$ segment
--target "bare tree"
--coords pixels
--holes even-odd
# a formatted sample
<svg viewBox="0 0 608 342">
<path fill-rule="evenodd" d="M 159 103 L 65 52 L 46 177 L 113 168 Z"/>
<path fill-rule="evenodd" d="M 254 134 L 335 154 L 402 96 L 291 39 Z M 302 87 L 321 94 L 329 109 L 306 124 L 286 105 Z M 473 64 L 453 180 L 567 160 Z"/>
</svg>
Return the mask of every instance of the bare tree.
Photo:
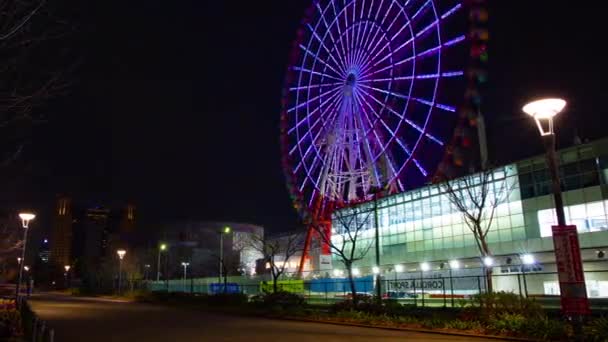
<svg viewBox="0 0 608 342">
<path fill-rule="evenodd" d="M 35 108 L 44 104 L 53 98 L 65 93 L 69 86 L 67 74 L 74 70 L 75 65 L 67 53 L 68 49 L 62 45 L 64 37 L 72 30 L 67 22 L 55 16 L 46 0 L 0 0 L 0 129 L 4 140 L 9 140 L 13 146 L 3 148 L 2 164 L 9 163 L 17 157 L 22 149 L 21 137 L 14 137 L 16 131 L 20 133 L 23 123 L 37 123 L 45 120 L 43 116 L 35 112 Z"/>
<path fill-rule="evenodd" d="M 328 237 L 323 225 L 313 224 L 312 226 L 320 237 L 322 242 L 328 244 L 333 254 L 336 255 L 346 268 L 353 300 L 353 304 L 356 306 L 358 302 L 356 287 L 353 275 L 353 266 L 356 262 L 365 258 L 375 240 L 371 237 L 365 240 L 364 233 L 370 230 L 370 220 L 373 210 L 364 210 L 358 207 L 339 210 L 334 212 L 332 221 L 334 225 L 335 233 Z"/>
<path fill-rule="evenodd" d="M 503 177 L 497 177 L 498 172 L 494 170 L 486 170 L 479 173 L 469 175 L 456 179 L 445 181 L 442 186 L 453 208 L 461 214 L 465 223 L 473 235 L 481 258 L 482 264 L 485 258 L 492 256 L 487 237 L 494 222 L 497 207 L 507 200 L 512 189 L 505 171 Z M 489 266 L 486 270 L 487 288 L 488 292 L 492 292 L 492 270 Z"/>
<path fill-rule="evenodd" d="M 304 243 L 304 234 L 299 232 L 297 233 L 287 234 L 283 236 L 272 238 L 266 237 L 256 234 L 252 234 L 249 243 L 250 247 L 258 251 L 263 255 L 263 259 L 267 264 L 269 266 L 273 282 L 273 291 L 275 294 L 278 290 L 278 279 L 285 274 L 290 258 L 302 251 Z"/>
<path fill-rule="evenodd" d="M 14 229 L 18 226 L 11 227 L 7 222 L 0 222 L 0 262 L 2 265 L 6 265 L 9 259 L 13 257 L 17 257 L 18 253 L 21 249 L 23 245 L 22 233 L 22 229 Z M 14 263 L 18 260 L 14 259 Z"/>
</svg>

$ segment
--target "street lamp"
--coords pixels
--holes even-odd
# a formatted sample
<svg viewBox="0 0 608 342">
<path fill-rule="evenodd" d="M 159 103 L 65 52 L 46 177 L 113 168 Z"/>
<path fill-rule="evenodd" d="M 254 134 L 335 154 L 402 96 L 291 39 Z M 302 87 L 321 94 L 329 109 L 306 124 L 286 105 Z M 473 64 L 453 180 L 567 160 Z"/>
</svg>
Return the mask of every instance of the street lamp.
<svg viewBox="0 0 608 342">
<path fill-rule="evenodd" d="M 29 222 L 37 217 L 33 213 L 24 212 L 19 214 L 19 216 L 22 222 L 22 226 L 24 230 L 23 244 L 21 258 L 17 260 L 19 260 L 20 266 L 22 259 L 25 263 L 25 258 L 27 239 L 28 230 L 29 226 Z M 20 292 L 20 287 L 22 280 L 23 275 L 22 275 L 24 267 L 19 266 L 19 274 L 18 281 L 16 287 L 16 296 L 18 299 Z"/>
<path fill-rule="evenodd" d="M 377 266 L 373 266 L 372 269 L 373 274 L 378 275 L 380 272 L 380 268 Z"/>
<path fill-rule="evenodd" d="M 65 280 L 65 285 L 67 289 L 69 287 L 68 282 L 68 274 L 71 267 L 70 265 L 64 265 L 65 274 L 64 272 Z"/>
<path fill-rule="evenodd" d="M 160 281 L 160 269 L 161 253 L 167 249 L 167 245 L 163 243 L 159 245 L 158 253 L 157 268 L 157 281 Z"/>
<path fill-rule="evenodd" d="M 360 274 L 360 270 L 357 268 L 353 268 L 351 272 L 353 276 L 359 276 Z"/>
<path fill-rule="evenodd" d="M 483 263 L 485 267 L 489 267 L 488 268 L 493 266 L 494 262 L 493 258 L 489 256 L 487 256 L 483 258 Z"/>
<path fill-rule="evenodd" d="M 555 145 L 556 141 L 554 127 L 553 118 L 561 112 L 566 106 L 566 101 L 558 98 L 546 98 L 529 103 L 523 107 L 523 111 L 527 114 L 533 117 L 537 124 L 546 149 L 546 158 L 552 181 L 552 189 L 555 205 L 558 226 L 570 239 L 568 245 L 579 247 L 577 228 L 570 228 L 569 232 L 566 224 L 563 201 L 558 170 L 558 162 L 556 154 Z M 581 270 L 580 274 L 567 274 L 563 271 L 558 274 L 559 279 L 565 279 L 568 277 L 581 277 L 580 281 L 569 285 L 570 289 L 561 289 L 562 299 L 573 299 L 578 300 L 585 305 L 579 305 L 577 311 L 583 312 L 588 312 L 589 308 L 586 293 L 583 268 L 580 256 L 580 250 L 564 250 L 562 254 L 579 253 L 577 257 L 570 255 L 563 256 L 558 253 L 557 246 L 554 250 L 557 262 L 565 258 L 577 260 L 572 268 Z M 576 335 L 582 336 L 582 316 L 579 314 L 574 317 L 574 326 Z M 562 300 L 562 311 L 566 309 L 563 304 L 571 301 Z M 560 286 L 565 285 L 564 282 L 560 282 Z"/>
<path fill-rule="evenodd" d="M 536 261 L 533 255 L 531 254 L 525 254 L 520 256 L 520 260 L 522 264 L 521 267 L 521 271 L 523 278 L 524 288 L 524 292 L 526 296 L 527 299 L 528 295 L 528 291 L 526 275 L 526 266 L 533 265 Z"/>
<path fill-rule="evenodd" d="M 222 283 L 223 271 L 224 256 L 223 255 L 224 235 L 226 234 L 230 234 L 231 232 L 231 227 L 227 226 L 226 226 L 219 232 L 220 238 L 220 255 L 219 266 L 219 270 L 218 275 L 219 273 L 219 283 Z"/>
<path fill-rule="evenodd" d="M 458 260 L 450 260 L 449 263 L 449 273 L 450 279 L 451 299 L 451 304 L 453 308 L 454 306 L 454 296 L 453 277 L 453 270 L 458 269 L 462 266 Z"/>
<path fill-rule="evenodd" d="M 189 262 L 182 262 L 181 265 L 182 265 L 184 269 L 183 278 L 183 282 L 184 292 L 186 292 L 185 290 L 186 286 L 187 274 L 187 267 L 190 265 Z"/>
<path fill-rule="evenodd" d="M 151 265 L 149 264 L 145 264 L 144 267 L 144 278 L 146 281 L 149 280 L 149 272 Z"/>
<path fill-rule="evenodd" d="M 120 249 L 116 251 L 116 252 L 119 258 L 119 270 L 118 289 L 118 293 L 120 296 L 121 291 L 122 275 L 122 261 L 126 253 L 126 250 L 122 249 Z"/>
<path fill-rule="evenodd" d="M 420 264 L 421 276 L 421 284 L 420 288 L 421 294 L 421 300 L 423 308 L 425 306 L 424 289 L 424 272 L 430 271 L 431 267 L 429 263 L 428 262 L 424 262 Z"/>
</svg>

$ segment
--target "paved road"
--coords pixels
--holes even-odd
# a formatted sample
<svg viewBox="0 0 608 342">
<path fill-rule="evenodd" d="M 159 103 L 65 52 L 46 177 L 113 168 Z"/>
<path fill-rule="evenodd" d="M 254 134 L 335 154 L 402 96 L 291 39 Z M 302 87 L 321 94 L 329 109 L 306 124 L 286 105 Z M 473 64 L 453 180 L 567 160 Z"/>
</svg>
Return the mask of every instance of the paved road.
<svg viewBox="0 0 608 342">
<path fill-rule="evenodd" d="M 461 341 L 478 342 L 491 340 L 454 337 L 434 334 L 425 334 L 301 322 L 286 321 L 247 317 L 238 317 L 153 305 L 88 298 L 77 298 L 55 295 L 44 295 L 33 297 L 31 302 L 35 311 L 55 329 L 55 342 L 100 341 L 106 342 L 165 341 L 175 342 L 202 341 L 261 341 L 265 342 L 284 341 L 295 342 L 304 341 L 323 342 L 344 341 L 354 342 L 363 341 Z"/>
</svg>

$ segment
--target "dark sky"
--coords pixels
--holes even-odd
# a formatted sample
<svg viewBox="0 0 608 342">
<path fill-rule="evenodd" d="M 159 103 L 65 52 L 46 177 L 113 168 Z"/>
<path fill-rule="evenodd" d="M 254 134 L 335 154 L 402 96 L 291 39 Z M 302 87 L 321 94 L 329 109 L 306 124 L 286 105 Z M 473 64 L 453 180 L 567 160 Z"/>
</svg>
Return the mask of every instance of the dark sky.
<svg viewBox="0 0 608 342">
<path fill-rule="evenodd" d="M 15 198 L 51 208 L 54 194 L 65 191 L 82 202 L 111 204 L 131 199 L 139 206 L 141 220 L 146 224 L 177 218 L 221 219 L 262 224 L 272 231 L 291 230 L 298 224 L 285 187 L 281 166 L 278 131 L 280 95 L 289 49 L 298 25 L 309 0 L 231 1 L 205 1 L 112 0 L 89 2 L 76 1 L 73 18 L 79 27 L 73 47 L 83 58 L 72 93 L 48 108 L 50 123 L 38 127 L 25 155 L 27 169 L 15 184 L 30 184 Z M 594 138 L 606 135 L 598 120 L 606 114 L 602 100 L 608 96 L 608 91 L 601 76 L 606 76 L 600 10 L 563 1 L 530 0 L 491 1 L 490 81 L 485 92 L 484 110 L 489 124 L 491 159 L 499 161 L 508 161 L 539 153 L 541 146 L 534 126 L 519 111 L 527 98 L 550 94 L 567 98 L 570 103 L 569 110 L 558 121 L 563 144 L 570 142 L 574 126 L 582 137 Z"/>
</svg>

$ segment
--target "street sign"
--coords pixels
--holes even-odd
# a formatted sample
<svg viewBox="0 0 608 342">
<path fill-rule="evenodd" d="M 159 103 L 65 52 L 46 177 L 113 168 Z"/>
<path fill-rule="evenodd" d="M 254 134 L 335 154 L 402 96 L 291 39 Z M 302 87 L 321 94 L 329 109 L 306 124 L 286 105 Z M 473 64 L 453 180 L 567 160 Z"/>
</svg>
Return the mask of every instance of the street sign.
<svg viewBox="0 0 608 342">
<path fill-rule="evenodd" d="M 562 312 L 567 315 L 585 315 L 590 314 L 589 304 L 587 296 L 579 244 L 577 228 L 571 224 L 564 226 L 554 226 L 552 227 L 557 269 L 560 286 Z"/>
</svg>

